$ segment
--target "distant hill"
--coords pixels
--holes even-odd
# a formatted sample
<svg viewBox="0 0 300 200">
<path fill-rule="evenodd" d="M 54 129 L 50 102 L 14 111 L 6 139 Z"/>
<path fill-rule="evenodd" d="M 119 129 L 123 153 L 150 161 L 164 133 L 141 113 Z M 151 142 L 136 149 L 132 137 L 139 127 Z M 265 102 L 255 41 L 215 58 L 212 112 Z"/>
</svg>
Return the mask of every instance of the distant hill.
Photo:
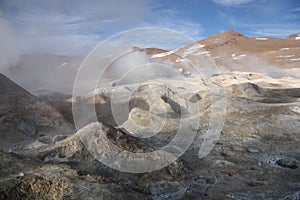
<svg viewBox="0 0 300 200">
<path fill-rule="evenodd" d="M 28 92 L 0 73 L 0 146 L 1 149 L 15 149 L 22 148 L 26 145 L 42 138 L 45 140 L 48 136 L 67 135 L 72 132 L 72 125 L 66 121 L 62 115 L 47 103 L 32 95 Z"/>
<path fill-rule="evenodd" d="M 288 70 L 285 72 L 292 74 L 292 75 L 296 73 L 300 74 L 300 34 L 294 34 L 285 39 L 269 37 L 261 38 L 255 38 L 247 37 L 239 33 L 229 29 L 228 31 L 213 35 L 204 39 L 177 49 L 167 52 L 163 52 L 159 48 L 156 52 L 152 49 L 145 52 L 150 52 L 149 55 L 163 62 L 170 61 L 174 63 L 178 67 L 182 66 L 182 65 L 185 60 L 178 56 L 197 55 L 206 55 L 211 57 L 218 67 L 228 70 L 264 72 L 266 73 L 273 71 Z"/>
</svg>

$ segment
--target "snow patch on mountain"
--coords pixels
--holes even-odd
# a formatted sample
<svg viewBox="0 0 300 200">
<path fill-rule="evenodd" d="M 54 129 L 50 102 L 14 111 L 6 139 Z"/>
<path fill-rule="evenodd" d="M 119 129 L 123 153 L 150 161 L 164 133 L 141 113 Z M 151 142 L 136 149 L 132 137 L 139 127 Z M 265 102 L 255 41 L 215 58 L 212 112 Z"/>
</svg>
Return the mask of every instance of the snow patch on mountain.
<svg viewBox="0 0 300 200">
<path fill-rule="evenodd" d="M 300 58 L 292 58 L 294 59 L 290 59 L 290 61 L 300 61 Z"/>
<path fill-rule="evenodd" d="M 257 40 L 268 40 L 268 38 L 254 38 Z"/>
<path fill-rule="evenodd" d="M 184 58 L 177 58 L 176 60 L 177 64 L 179 62 L 187 62 L 188 60 Z"/>
<path fill-rule="evenodd" d="M 234 60 L 238 60 L 243 59 L 241 58 L 248 56 L 245 54 L 243 54 L 236 56 L 236 54 L 232 54 L 232 59 Z"/>
<path fill-rule="evenodd" d="M 288 58 L 296 56 L 294 55 L 283 55 L 281 56 L 277 56 L 275 57 L 284 58 Z"/>
<path fill-rule="evenodd" d="M 174 53 L 174 51 L 168 51 L 168 52 L 157 54 L 152 55 L 151 58 L 155 58 L 164 57 Z"/>
<path fill-rule="evenodd" d="M 193 54 L 194 55 L 203 55 L 210 56 L 210 52 L 206 51 L 201 51 Z"/>
<path fill-rule="evenodd" d="M 185 57 L 189 55 L 193 54 L 204 49 L 202 48 L 206 45 L 196 44 L 192 46 L 185 50 L 183 54 L 183 57 Z"/>
<path fill-rule="evenodd" d="M 291 49 L 289 48 L 282 48 L 279 50 L 285 51 Z"/>
<path fill-rule="evenodd" d="M 66 62 L 62 63 L 59 67 L 59 69 L 64 68 L 66 65 L 67 67 L 67 64 L 69 63 Z"/>
</svg>

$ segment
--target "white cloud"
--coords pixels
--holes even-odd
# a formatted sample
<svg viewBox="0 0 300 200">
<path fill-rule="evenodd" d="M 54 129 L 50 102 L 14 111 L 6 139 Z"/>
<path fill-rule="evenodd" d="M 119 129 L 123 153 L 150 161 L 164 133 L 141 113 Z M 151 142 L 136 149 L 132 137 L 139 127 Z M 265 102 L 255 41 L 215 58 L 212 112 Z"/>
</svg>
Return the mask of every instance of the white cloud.
<svg viewBox="0 0 300 200">
<path fill-rule="evenodd" d="M 296 12 L 300 11 L 300 7 L 297 7 L 292 9 L 289 11 Z"/>
<path fill-rule="evenodd" d="M 144 27 L 145 29 L 143 33 L 135 35 L 132 37 L 141 38 L 142 43 L 136 44 L 137 46 L 145 48 L 146 47 L 156 47 L 164 49 L 169 49 L 169 50 L 177 48 L 188 44 L 196 41 L 202 39 L 201 34 L 203 33 L 204 29 L 201 24 L 193 22 L 189 20 L 183 20 L 171 19 L 167 20 L 165 19 L 158 22 L 148 23 L 143 23 L 138 27 L 142 30 Z"/>
<path fill-rule="evenodd" d="M 213 0 L 214 2 L 220 5 L 225 6 L 236 6 L 248 3 L 254 1 L 252 0 Z"/>
<path fill-rule="evenodd" d="M 190 20 L 175 20 L 170 19 L 168 20 L 162 20 L 159 22 L 152 24 L 144 24 L 146 25 L 155 26 L 163 28 L 169 28 L 175 30 L 184 34 L 196 40 L 199 40 L 201 37 L 201 35 L 204 31 L 204 29 L 201 24 L 194 22 Z"/>
<path fill-rule="evenodd" d="M 78 51 L 81 44 L 83 49 L 89 48 L 93 48 L 95 43 L 104 38 L 108 35 L 131 27 L 142 22 L 145 14 L 148 10 L 149 0 L 129 0 L 125 3 L 121 0 L 93 0 L 89 1 L 75 0 L 71 1 L 57 0 L 48 1 L 30 0 L 1 0 L 0 6 L 6 19 L 11 22 L 16 30 L 20 42 L 22 53 L 30 53 L 33 51 L 45 51 L 48 53 L 56 53 L 71 54 Z"/>
<path fill-rule="evenodd" d="M 158 4 L 155 6 L 151 8 L 151 14 L 152 12 L 153 19 L 151 23 L 142 23 L 143 26 L 151 26 L 163 28 L 167 28 L 175 30 L 192 38 L 195 40 L 199 40 L 204 30 L 203 26 L 199 23 L 189 19 L 185 19 L 176 17 L 178 13 L 178 11 L 173 9 L 160 9 Z"/>
<path fill-rule="evenodd" d="M 130 30 L 130 34 L 125 34 L 120 37 L 113 38 L 115 39 L 113 40 L 122 43 L 126 43 L 132 46 L 137 46 L 142 48 L 151 47 L 155 47 L 165 49 L 174 49 L 193 42 L 195 40 L 189 36 L 185 34 L 174 29 L 170 29 L 163 27 L 159 28 L 158 26 L 153 27 L 149 27 L 149 26 L 150 25 L 145 25 L 140 28 L 135 29 L 131 31 Z"/>
<path fill-rule="evenodd" d="M 286 37 L 289 35 L 297 33 L 300 33 L 300 28 L 298 28 L 292 23 L 273 23 L 269 24 L 269 23 L 256 24 L 246 23 L 240 22 L 236 20 L 234 25 L 244 29 L 253 36 L 280 37 Z"/>
<path fill-rule="evenodd" d="M 150 0 L 129 0 L 125 3 L 121 0 L 92 0 L 88 1 L 76 0 L 72 0 L 72 2 L 61 0 L 42 1 L 36 0 L 0 0 L 0 6 L 6 19 L 12 24 L 17 34 L 20 46 L 21 53 L 25 54 L 32 53 L 73 54 L 85 53 L 90 50 L 103 40 L 116 33 L 133 28 L 147 26 L 173 29 L 189 36 L 196 40 L 200 39 L 204 29 L 202 25 L 189 19 L 182 19 L 177 17 L 178 11 L 170 8 L 166 8 L 157 3 L 151 4 Z M 166 43 L 174 41 L 171 37 Z"/>
<path fill-rule="evenodd" d="M 300 33 L 300 29 L 297 23 L 298 22 L 293 22 L 291 21 L 287 22 L 286 20 L 269 23 L 270 22 L 260 23 L 249 23 L 237 18 L 228 17 L 228 21 L 231 26 L 241 29 L 245 30 L 245 33 L 250 33 L 247 35 L 254 36 L 279 37 L 284 38 L 291 34 Z"/>
<path fill-rule="evenodd" d="M 274 27 L 267 25 L 264 27 L 254 27 L 248 31 L 249 33 L 261 36 L 281 37 L 285 37 L 292 34 L 299 33 L 300 33 L 300 28 L 296 29 L 298 28 L 288 27 L 289 26 L 285 27 L 281 26 L 277 27 L 276 26 Z"/>
<path fill-rule="evenodd" d="M 32 53 L 48 53 L 62 55 L 77 55 L 86 54 L 93 48 L 102 40 L 101 36 L 93 34 L 88 35 L 72 34 L 64 34 L 56 35 L 52 34 L 50 35 L 46 35 L 28 36 L 24 37 L 20 42 L 21 52 Z"/>
</svg>

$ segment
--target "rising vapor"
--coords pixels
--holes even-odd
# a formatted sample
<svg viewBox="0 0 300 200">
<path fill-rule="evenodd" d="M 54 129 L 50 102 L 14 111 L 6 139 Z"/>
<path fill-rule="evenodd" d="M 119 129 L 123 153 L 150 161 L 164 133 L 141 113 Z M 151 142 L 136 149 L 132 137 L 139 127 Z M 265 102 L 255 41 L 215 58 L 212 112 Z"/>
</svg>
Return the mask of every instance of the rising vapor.
<svg viewBox="0 0 300 200">
<path fill-rule="evenodd" d="M 0 12 L 0 61 L 0 71 L 1 73 L 5 73 L 9 68 L 9 67 L 14 66 L 18 63 L 19 59 L 19 55 L 17 39 L 16 40 L 15 34 L 12 28 L 8 22 L 4 19 L 1 10 Z"/>
</svg>

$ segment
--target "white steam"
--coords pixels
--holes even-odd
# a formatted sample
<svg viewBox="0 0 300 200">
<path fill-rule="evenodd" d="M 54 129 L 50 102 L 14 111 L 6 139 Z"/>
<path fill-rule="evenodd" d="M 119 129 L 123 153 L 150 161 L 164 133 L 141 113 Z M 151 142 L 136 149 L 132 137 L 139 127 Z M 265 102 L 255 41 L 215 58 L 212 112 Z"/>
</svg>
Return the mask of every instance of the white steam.
<svg viewBox="0 0 300 200">
<path fill-rule="evenodd" d="M 6 72 L 9 68 L 9 67 L 17 65 L 19 57 L 18 47 L 16 38 L 13 30 L 10 25 L 2 16 L 1 11 L 0 12 L 0 72 L 2 73 L 6 73 Z"/>
<path fill-rule="evenodd" d="M 150 58 L 148 54 L 143 51 L 134 49 L 132 46 L 132 51 L 121 56 L 114 60 L 107 70 L 111 76 L 111 80 L 113 81 L 113 85 L 129 84 L 133 84 L 143 82 L 154 79 L 159 78 L 168 78 L 178 76 L 175 72 L 179 73 L 171 66 L 175 65 L 154 62 L 154 60 Z"/>
<path fill-rule="evenodd" d="M 116 58 L 108 68 L 108 72 L 109 70 L 113 76 L 121 76 L 126 73 L 141 65 L 146 64 L 150 62 L 149 57 L 147 54 L 141 51 L 131 51 L 131 52 L 124 54 L 119 57 Z"/>
<path fill-rule="evenodd" d="M 284 76 L 285 73 L 286 75 L 286 70 L 275 65 L 271 64 L 265 60 L 264 60 L 259 57 L 253 55 L 243 54 L 237 54 L 239 55 L 233 54 L 231 55 L 227 53 L 218 52 L 217 55 L 222 61 L 223 65 L 231 71 L 247 72 L 262 73 L 275 78 L 278 77 Z"/>
</svg>

